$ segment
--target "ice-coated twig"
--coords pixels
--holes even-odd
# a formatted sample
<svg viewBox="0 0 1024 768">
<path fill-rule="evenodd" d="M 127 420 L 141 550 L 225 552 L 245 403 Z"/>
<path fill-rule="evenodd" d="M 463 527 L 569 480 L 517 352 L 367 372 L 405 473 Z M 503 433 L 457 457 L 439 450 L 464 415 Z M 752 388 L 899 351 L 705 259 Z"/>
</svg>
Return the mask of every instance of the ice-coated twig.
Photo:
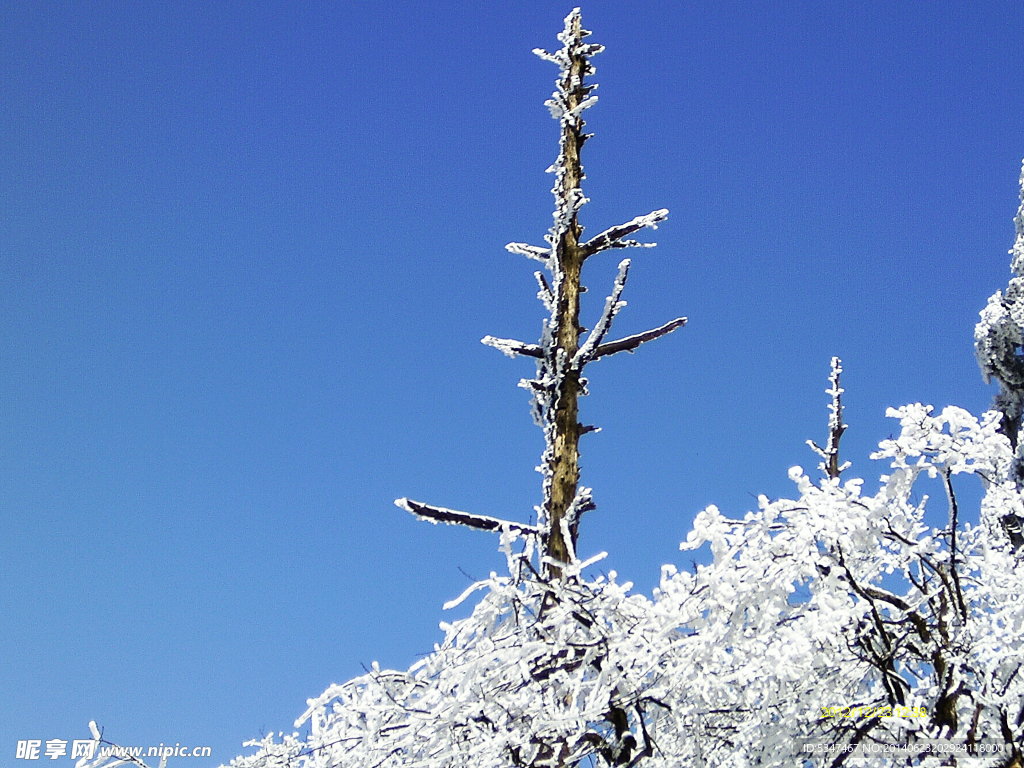
<svg viewBox="0 0 1024 768">
<path fill-rule="evenodd" d="M 681 317 L 673 320 L 657 328 L 599 345 L 596 349 L 592 359 L 598 359 L 624 351 L 631 352 L 643 343 L 659 338 L 685 325 L 687 321 L 687 317 Z"/>
<path fill-rule="evenodd" d="M 659 209 L 649 214 L 637 217 L 628 223 L 616 226 L 608 229 L 581 245 L 584 259 L 598 252 L 612 248 L 637 247 L 654 247 L 654 243 L 642 243 L 622 239 L 646 227 L 657 229 L 657 224 L 667 219 L 669 213 L 668 209 Z"/>
<path fill-rule="evenodd" d="M 517 340 L 498 338 L 489 335 L 480 340 L 482 343 L 497 349 L 509 357 L 514 357 L 519 354 L 526 356 L 537 358 L 543 357 L 543 349 L 539 345 L 522 342 Z"/>
<path fill-rule="evenodd" d="M 506 250 L 512 253 L 523 255 L 546 264 L 551 256 L 551 249 L 531 245 L 524 243 L 513 242 L 509 243 L 505 246 Z"/>
<path fill-rule="evenodd" d="M 575 540 L 575 533 L 578 528 L 580 517 L 586 512 L 596 510 L 596 505 L 593 500 L 592 489 L 585 487 L 579 487 L 577 492 L 563 519 L 564 524 L 568 526 L 569 530 L 573 533 L 573 540 Z"/>
<path fill-rule="evenodd" d="M 819 455 L 825 460 L 819 464 L 819 469 L 832 479 L 838 478 L 843 471 L 852 465 L 848 462 L 839 465 L 839 442 L 848 425 L 842 423 L 842 413 L 841 394 L 845 391 L 840 386 L 840 377 L 842 372 L 841 359 L 835 356 L 831 360 L 831 370 L 829 378 L 830 386 L 825 392 L 831 395 L 829 425 L 829 436 L 825 450 L 821 448 L 813 441 L 808 439 L 807 444 Z"/>
<path fill-rule="evenodd" d="M 610 329 L 615 316 L 620 310 L 626 306 L 626 302 L 620 300 L 628 275 L 630 259 L 623 259 L 618 266 L 618 273 L 615 279 L 611 295 L 607 297 L 604 309 L 600 319 L 582 347 L 577 351 L 572 364 L 576 369 L 580 369 L 594 357 L 597 348 Z"/>
<path fill-rule="evenodd" d="M 554 54 L 540 48 L 533 49 L 533 53 L 543 59 L 559 66 L 561 75 L 552 98 L 545 102 L 554 118 L 566 122 L 577 121 L 582 111 L 597 101 L 596 97 L 577 99 L 571 98 L 578 93 L 584 77 L 594 73 L 594 69 L 590 64 L 588 58 L 604 50 L 604 45 L 583 43 L 583 39 L 592 33 L 582 28 L 580 8 L 574 8 L 565 19 L 563 31 L 556 37 L 564 46 Z M 595 86 L 587 86 L 583 96 L 588 96 Z M 580 62 L 582 67 L 575 69 Z"/>
<path fill-rule="evenodd" d="M 564 43 L 566 47 L 553 54 L 541 48 L 534 48 L 532 52 L 544 60 L 557 64 L 565 69 L 569 66 L 568 61 L 567 50 L 583 56 L 591 56 L 604 51 L 604 46 L 600 44 L 582 44 L 573 37 L 571 21 L 575 18 L 579 18 L 581 9 L 575 8 L 565 20 L 565 30 L 557 35 L 557 39 Z M 590 31 L 584 31 L 583 36 L 589 35 Z"/>
<path fill-rule="evenodd" d="M 536 271 L 534 275 L 539 287 L 537 296 L 541 301 L 548 312 L 553 312 L 555 309 L 555 298 L 552 290 L 542 272 Z"/>
<path fill-rule="evenodd" d="M 395 505 L 420 518 L 436 524 L 441 523 L 461 525 L 481 530 L 492 531 L 510 531 L 530 535 L 536 535 L 540 532 L 536 526 L 524 524 L 492 517 L 458 511 L 426 504 L 405 498 L 395 500 Z"/>
</svg>

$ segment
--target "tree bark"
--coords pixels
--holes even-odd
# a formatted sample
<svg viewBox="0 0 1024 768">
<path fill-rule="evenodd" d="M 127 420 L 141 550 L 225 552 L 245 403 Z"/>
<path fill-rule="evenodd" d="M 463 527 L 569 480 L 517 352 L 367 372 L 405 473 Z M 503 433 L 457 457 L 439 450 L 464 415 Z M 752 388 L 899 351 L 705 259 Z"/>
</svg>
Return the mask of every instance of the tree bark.
<svg viewBox="0 0 1024 768">
<path fill-rule="evenodd" d="M 581 425 L 578 420 L 578 404 L 581 371 L 570 364 L 579 348 L 581 329 L 579 322 L 581 273 L 584 257 L 579 241 L 582 232 L 576 212 L 573 208 L 569 225 L 563 228 L 559 240 L 552 245 L 564 279 L 557 296 L 556 349 L 565 354 L 566 373 L 559 383 L 555 413 L 555 437 L 551 462 L 552 482 L 547 512 L 550 523 L 550 533 L 547 545 L 547 555 L 558 562 L 568 562 L 570 550 L 564 538 L 561 523 L 575 497 L 579 480 L 579 441 Z M 583 174 L 580 152 L 586 136 L 582 131 L 584 123 L 581 116 L 578 120 L 561 120 L 561 142 L 563 171 L 558 180 L 562 188 L 555 191 L 557 200 L 571 201 L 582 195 Z M 577 52 L 583 37 L 580 14 L 572 14 L 569 29 L 574 43 L 565 45 L 570 57 L 571 65 L 565 74 L 562 86 L 565 94 L 567 111 L 577 110 L 593 88 L 583 82 L 589 68 L 586 56 Z M 570 526 L 571 547 L 575 551 L 578 522 L 574 521 Z M 556 575 L 561 570 L 551 566 Z"/>
</svg>

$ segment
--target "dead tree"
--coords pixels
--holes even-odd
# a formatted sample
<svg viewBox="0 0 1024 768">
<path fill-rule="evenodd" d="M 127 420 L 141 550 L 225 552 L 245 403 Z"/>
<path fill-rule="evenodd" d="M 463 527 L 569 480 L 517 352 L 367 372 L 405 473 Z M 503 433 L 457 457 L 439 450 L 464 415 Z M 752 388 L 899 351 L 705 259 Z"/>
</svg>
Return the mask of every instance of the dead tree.
<svg viewBox="0 0 1024 768">
<path fill-rule="evenodd" d="M 654 228 L 669 215 L 667 210 L 658 210 L 609 229 L 586 241 L 577 214 L 587 200 L 581 188 L 584 175 L 579 153 L 590 135 L 584 132 L 583 112 L 598 100 L 586 78 L 594 73 L 590 58 L 604 49 L 601 45 L 584 42 L 591 32 L 583 29 L 578 7 L 566 17 L 564 31 L 557 37 L 564 46 L 554 54 L 537 48 L 534 53 L 561 68 L 555 93 L 545 104 L 560 125 L 560 152 L 549 172 L 555 173 L 553 223 L 544 247 L 511 242 L 506 249 L 542 263 L 550 276 L 535 272 L 541 301 L 548 312 L 539 344 L 486 336 L 482 341 L 512 357 L 523 355 L 537 359 L 537 376 L 519 383 L 532 392 L 533 419 L 544 430 L 545 448 L 542 456 L 543 500 L 535 526 L 441 508 L 401 498 L 395 504 L 424 519 L 488 530 L 504 530 L 538 537 L 543 566 L 550 577 L 560 578 L 564 565 L 576 559 L 575 548 L 581 514 L 594 508 L 591 490 L 579 484 L 579 436 L 596 428 L 578 422 L 578 397 L 587 394 L 587 380 L 582 376 L 586 364 L 622 351 L 631 352 L 643 343 L 658 338 L 686 324 L 686 318 L 678 318 L 652 330 L 613 341 L 605 340 L 616 314 L 626 305 L 621 299 L 631 261 L 622 261 L 600 318 L 589 333 L 580 324 L 581 273 L 585 260 L 606 250 L 650 246 L 628 238 L 645 227 Z"/>
<path fill-rule="evenodd" d="M 829 426 L 829 437 L 824 450 L 811 440 L 806 442 L 824 461 L 818 466 L 828 478 L 834 479 L 839 477 L 842 472 L 850 466 L 850 462 L 846 462 L 841 465 L 839 461 L 839 442 L 847 427 L 842 420 L 842 411 L 841 396 L 844 391 L 840 386 L 840 377 L 843 369 L 840 358 L 834 356 L 831 360 L 830 387 L 825 393 L 831 395 Z"/>
</svg>

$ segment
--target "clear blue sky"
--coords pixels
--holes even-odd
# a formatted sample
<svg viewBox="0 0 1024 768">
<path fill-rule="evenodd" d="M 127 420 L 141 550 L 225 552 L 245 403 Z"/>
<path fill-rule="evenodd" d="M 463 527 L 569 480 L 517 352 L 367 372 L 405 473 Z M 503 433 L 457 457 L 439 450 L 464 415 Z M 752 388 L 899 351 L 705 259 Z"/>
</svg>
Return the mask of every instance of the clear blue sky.
<svg viewBox="0 0 1024 768">
<path fill-rule="evenodd" d="M 485 334 L 536 340 L 542 316 L 529 262 L 502 249 L 512 239 L 540 244 L 549 224 L 557 126 L 544 107 L 557 71 L 529 51 L 552 47 L 570 3 L 536 2 L 6 2 L 0 18 L 0 706 L 0 768 L 13 767 L 17 739 L 86 738 L 90 718 L 121 744 L 210 744 L 214 759 L 176 761 L 201 768 L 227 761 L 263 731 L 289 730 L 308 699 L 372 662 L 404 669 L 440 639 L 441 604 L 504 563 L 491 535 L 420 523 L 391 504 L 397 496 L 526 521 L 539 498 L 541 439 L 517 381 L 533 368 L 479 344 Z M 677 547 L 696 512 L 711 503 L 741 515 L 757 494 L 789 495 L 788 467 L 817 465 L 804 440 L 824 441 L 830 356 L 844 358 L 848 431 L 843 451 L 872 493 L 881 468 L 866 455 L 895 429 L 884 408 L 915 401 L 983 410 L 992 398 L 973 361 L 972 328 L 989 295 L 1006 284 L 1024 136 L 1024 23 L 1019 2 L 595 2 L 583 5 L 584 24 L 608 50 L 596 58 L 599 104 L 588 112 L 586 225 L 590 234 L 661 206 L 672 211 L 652 250 L 637 251 L 615 337 L 688 315 L 689 326 L 637 352 L 594 364 L 582 418 L 605 429 L 583 439 L 584 478 L 600 508 L 582 521 L 581 554 L 609 550 L 607 565 L 649 592 L 663 562 L 688 563 Z M 588 264 L 590 326 L 609 288 L 617 253 Z"/>
</svg>

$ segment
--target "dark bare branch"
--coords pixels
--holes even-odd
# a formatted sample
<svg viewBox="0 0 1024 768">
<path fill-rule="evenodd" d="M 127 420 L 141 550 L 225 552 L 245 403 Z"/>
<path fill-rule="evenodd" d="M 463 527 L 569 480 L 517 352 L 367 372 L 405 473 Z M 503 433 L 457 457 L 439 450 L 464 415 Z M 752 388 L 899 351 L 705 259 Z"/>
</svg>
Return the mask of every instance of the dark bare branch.
<svg viewBox="0 0 1024 768">
<path fill-rule="evenodd" d="M 944 485 L 949 503 L 950 527 L 950 540 L 951 574 L 955 589 L 954 596 L 962 621 L 966 623 L 967 617 L 967 610 L 959 578 L 957 542 L 958 516 L 958 504 L 951 480 L 951 471 L 947 468 L 942 474 Z"/>
<path fill-rule="evenodd" d="M 610 228 L 580 246 L 584 259 L 598 252 L 613 248 L 636 247 L 647 247 L 653 244 L 642 244 L 635 241 L 627 241 L 622 239 L 646 227 L 656 228 L 657 224 L 666 219 L 669 213 L 667 209 L 659 209 L 649 214 L 637 217 L 630 222 Z"/>
<path fill-rule="evenodd" d="M 535 535 L 540 532 L 536 526 L 509 521 L 487 516 L 480 515 L 433 506 L 405 498 L 395 500 L 395 505 L 407 511 L 421 519 L 426 520 L 435 524 L 440 523 L 459 525 L 486 531 L 499 531 L 507 530 L 525 534 Z"/>
<path fill-rule="evenodd" d="M 632 351 L 643 343 L 659 338 L 685 325 L 688 318 L 682 317 L 671 321 L 660 327 L 614 341 L 602 344 L 596 348 L 593 359 L 597 359 L 624 351 Z"/>
</svg>

